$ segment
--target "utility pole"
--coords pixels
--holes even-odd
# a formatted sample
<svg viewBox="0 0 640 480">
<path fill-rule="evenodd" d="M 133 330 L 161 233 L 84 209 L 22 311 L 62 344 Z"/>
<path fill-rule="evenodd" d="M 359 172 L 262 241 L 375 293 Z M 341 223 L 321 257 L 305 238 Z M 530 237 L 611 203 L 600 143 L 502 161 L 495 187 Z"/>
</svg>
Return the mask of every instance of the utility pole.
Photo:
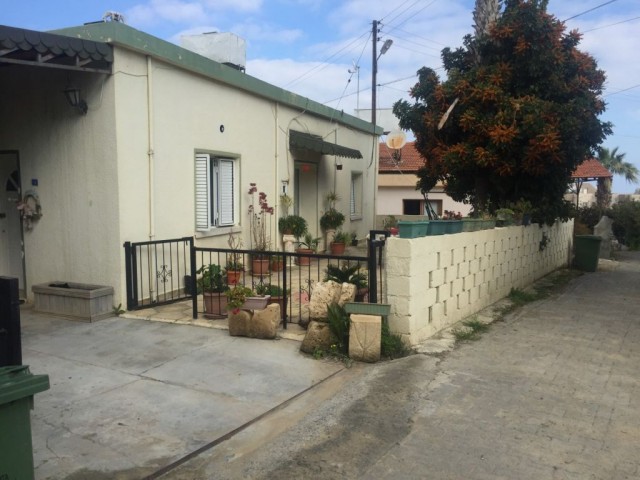
<svg viewBox="0 0 640 480">
<path fill-rule="evenodd" d="M 378 55 L 377 47 L 379 28 L 380 21 L 375 20 L 373 21 L 372 38 L 373 41 L 372 50 L 372 118 L 371 123 L 375 125 L 376 123 L 377 97 L 377 69 L 379 57 L 387 52 L 394 41 L 388 38 L 384 43 Z"/>
<path fill-rule="evenodd" d="M 376 94 L 377 72 L 377 53 L 378 31 L 378 21 L 374 19 L 372 30 L 372 103 L 372 111 L 371 122 L 375 127 L 376 121 Z"/>
</svg>

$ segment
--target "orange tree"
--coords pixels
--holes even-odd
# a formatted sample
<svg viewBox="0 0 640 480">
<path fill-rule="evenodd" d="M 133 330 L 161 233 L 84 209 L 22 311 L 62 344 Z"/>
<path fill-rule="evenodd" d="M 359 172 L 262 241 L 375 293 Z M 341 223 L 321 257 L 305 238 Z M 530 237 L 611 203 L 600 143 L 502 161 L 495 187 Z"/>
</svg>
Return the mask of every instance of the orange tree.
<svg viewBox="0 0 640 480">
<path fill-rule="evenodd" d="M 601 96 L 605 76 L 591 56 L 577 49 L 581 36 L 576 30 L 565 34 L 564 24 L 546 12 L 546 0 L 505 0 L 504 9 L 482 34 L 464 36 L 463 46 L 455 50 L 446 48 L 441 52 L 448 79 L 441 81 L 434 70 L 425 67 L 418 71 L 419 80 L 410 93 L 415 102 L 399 101 L 393 107 L 402 128 L 412 130 L 416 138 L 416 147 L 426 160 L 419 172 L 418 188 L 422 190 L 440 180 L 445 181 L 447 193 L 456 200 L 472 203 L 475 211 L 494 211 L 522 199 L 530 202 L 537 208 L 532 212 L 534 220 L 550 222 L 558 217 L 567 218 L 569 210 L 563 199 L 573 171 L 585 158 L 594 154 L 598 146 L 611 131 L 611 125 L 598 119 L 606 108 Z"/>
</svg>

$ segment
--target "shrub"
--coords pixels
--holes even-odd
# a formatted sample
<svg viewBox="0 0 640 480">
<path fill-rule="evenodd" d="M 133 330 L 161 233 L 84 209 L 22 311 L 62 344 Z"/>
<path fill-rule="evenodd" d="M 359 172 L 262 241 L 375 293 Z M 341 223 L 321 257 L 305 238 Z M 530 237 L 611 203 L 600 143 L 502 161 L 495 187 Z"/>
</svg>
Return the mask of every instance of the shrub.
<svg viewBox="0 0 640 480">
<path fill-rule="evenodd" d="M 630 201 L 627 200 L 614 204 L 611 210 L 611 215 L 614 221 L 613 226 L 613 233 L 619 242 L 634 250 L 640 249 L 640 202 Z"/>
</svg>

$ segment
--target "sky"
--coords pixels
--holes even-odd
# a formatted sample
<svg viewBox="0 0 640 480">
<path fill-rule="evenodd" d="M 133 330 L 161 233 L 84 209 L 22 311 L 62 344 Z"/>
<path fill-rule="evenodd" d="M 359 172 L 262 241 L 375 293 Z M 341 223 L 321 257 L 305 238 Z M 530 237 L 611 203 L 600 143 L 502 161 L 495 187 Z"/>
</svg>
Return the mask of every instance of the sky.
<svg viewBox="0 0 640 480">
<path fill-rule="evenodd" d="M 440 55 L 442 48 L 461 46 L 464 34 L 472 33 L 474 0 L 108 0 L 0 0 L 0 24 L 43 31 L 72 26 L 101 20 L 106 12 L 113 11 L 123 14 L 127 25 L 180 45 L 180 36 L 216 31 L 234 33 L 246 40 L 246 73 L 334 108 L 353 114 L 357 108 L 370 110 L 372 101 L 372 21 L 380 21 L 378 51 L 386 40 L 394 41 L 388 51 L 378 59 L 377 109 L 390 109 L 398 99 L 410 99 L 408 91 L 417 81 L 416 72 L 423 66 L 431 67 L 444 77 Z M 577 29 L 584 34 L 579 49 L 591 54 L 608 77 L 603 95 L 608 109 L 601 119 L 614 123 L 613 134 L 603 142 L 603 146 L 626 154 L 625 159 L 640 168 L 640 8 L 639 0 L 549 0 L 547 11 L 566 23 L 567 30 Z M 613 192 L 632 193 L 639 185 L 630 184 L 621 177 L 614 177 Z"/>
</svg>

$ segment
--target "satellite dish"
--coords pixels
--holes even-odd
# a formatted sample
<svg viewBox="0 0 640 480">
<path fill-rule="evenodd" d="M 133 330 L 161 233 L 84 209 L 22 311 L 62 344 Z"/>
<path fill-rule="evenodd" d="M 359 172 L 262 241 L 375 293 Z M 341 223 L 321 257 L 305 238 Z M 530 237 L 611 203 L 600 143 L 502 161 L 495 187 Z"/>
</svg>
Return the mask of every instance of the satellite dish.
<svg viewBox="0 0 640 480">
<path fill-rule="evenodd" d="M 406 143 L 406 136 L 404 132 L 400 130 L 395 130 L 388 135 L 386 141 L 386 145 L 390 148 L 396 150 L 402 149 Z"/>
</svg>

